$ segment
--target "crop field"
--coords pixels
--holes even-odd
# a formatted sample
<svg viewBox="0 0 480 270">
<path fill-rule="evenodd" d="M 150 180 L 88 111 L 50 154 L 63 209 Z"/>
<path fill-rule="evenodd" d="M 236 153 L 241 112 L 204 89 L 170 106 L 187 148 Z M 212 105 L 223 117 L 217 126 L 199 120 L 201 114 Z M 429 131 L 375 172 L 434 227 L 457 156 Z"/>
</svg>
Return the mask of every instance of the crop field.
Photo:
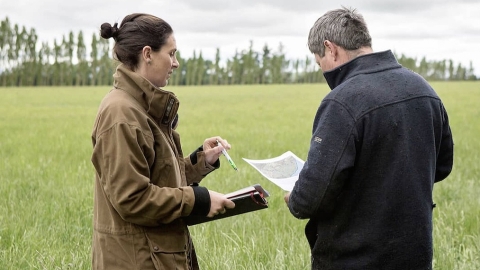
<svg viewBox="0 0 480 270">
<path fill-rule="evenodd" d="M 92 145 L 90 136 L 99 102 L 111 87 L 0 88 L 0 270 L 35 269 L 90 269 L 92 224 L 94 170 L 90 160 Z M 310 252 L 304 233 L 305 220 L 298 220 L 291 215 L 283 200 L 284 192 L 264 178 L 241 158 L 258 159 L 272 158 L 290 150 L 302 159 L 306 158 L 311 132 L 312 121 L 321 100 L 329 90 L 326 84 L 294 85 L 206 86 L 184 87 L 166 87 L 180 98 L 179 125 L 184 154 L 194 151 L 208 136 L 221 135 L 233 146 L 229 153 L 239 169 L 236 173 L 221 156 L 222 167 L 202 180 L 202 185 L 219 192 L 226 193 L 257 183 L 270 192 L 268 209 L 190 227 L 202 269 L 286 269 L 310 269 Z M 454 171 L 447 179 L 435 185 L 434 200 L 437 205 L 434 211 L 434 269 L 480 270 L 480 82 L 433 82 L 433 86 L 443 100 L 449 116 L 455 143 Z"/>
</svg>

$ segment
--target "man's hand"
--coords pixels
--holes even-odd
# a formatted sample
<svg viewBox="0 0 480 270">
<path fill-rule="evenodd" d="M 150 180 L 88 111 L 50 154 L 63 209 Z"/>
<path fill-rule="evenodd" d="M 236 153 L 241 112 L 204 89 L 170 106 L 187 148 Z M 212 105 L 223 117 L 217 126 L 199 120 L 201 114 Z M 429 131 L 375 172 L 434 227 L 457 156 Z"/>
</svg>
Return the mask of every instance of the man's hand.
<svg viewBox="0 0 480 270">
<path fill-rule="evenodd" d="M 291 192 L 289 192 L 284 195 L 284 200 L 286 203 L 288 205 Z"/>
</svg>

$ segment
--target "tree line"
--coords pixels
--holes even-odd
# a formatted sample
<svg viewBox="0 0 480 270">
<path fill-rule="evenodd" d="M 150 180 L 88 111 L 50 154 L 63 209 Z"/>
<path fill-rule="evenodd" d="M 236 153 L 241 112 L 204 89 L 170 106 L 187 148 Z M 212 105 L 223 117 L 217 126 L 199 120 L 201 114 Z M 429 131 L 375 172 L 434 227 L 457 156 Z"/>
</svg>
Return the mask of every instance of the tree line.
<svg viewBox="0 0 480 270">
<path fill-rule="evenodd" d="M 59 41 L 54 40 L 52 45 L 47 42 L 39 42 L 35 29 L 28 29 L 17 24 L 12 25 L 8 18 L 1 21 L 0 32 L 0 86 L 85 86 L 110 85 L 114 82 L 112 75 L 117 64 L 111 56 L 112 43 L 100 37 L 98 33 L 92 33 L 91 43 L 87 46 L 82 30 L 75 34 L 71 31 Z M 253 40 L 248 48 L 241 50 L 237 50 L 233 56 L 225 60 L 220 58 L 220 49 L 216 49 L 216 57 L 212 60 L 203 58 L 201 50 L 193 52 L 193 56 L 189 58 L 183 58 L 178 51 L 177 56 L 180 66 L 172 75 L 169 81 L 169 85 L 211 85 L 317 83 L 325 80 L 312 56 L 308 55 L 303 59 L 287 59 L 283 45 L 279 44 L 276 50 L 265 44 L 260 52 L 253 49 Z M 474 71 L 472 61 L 468 68 L 452 60 L 428 61 L 425 57 L 418 59 L 396 54 L 397 60 L 404 66 L 416 72 L 428 80 L 477 80 Z"/>
</svg>

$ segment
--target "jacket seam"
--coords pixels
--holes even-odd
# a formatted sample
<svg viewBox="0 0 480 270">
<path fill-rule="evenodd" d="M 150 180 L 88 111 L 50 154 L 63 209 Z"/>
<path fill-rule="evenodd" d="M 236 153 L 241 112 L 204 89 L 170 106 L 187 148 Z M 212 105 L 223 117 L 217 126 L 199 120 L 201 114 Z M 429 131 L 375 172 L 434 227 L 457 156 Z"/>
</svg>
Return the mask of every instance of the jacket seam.
<svg viewBox="0 0 480 270">
<path fill-rule="evenodd" d="M 140 126 L 134 125 L 124 121 L 121 121 L 113 123 L 111 125 L 103 131 L 98 134 L 97 138 L 101 137 L 106 133 L 110 131 L 116 126 L 120 124 L 126 124 L 132 129 L 136 129 L 140 131 L 143 135 L 151 139 L 152 140 L 154 140 L 153 136 L 149 135 L 151 134 L 146 134 L 142 128 Z"/>
<path fill-rule="evenodd" d="M 386 103 L 383 104 L 372 108 L 364 112 L 358 116 L 358 118 L 354 117 L 353 112 L 344 102 L 342 102 L 335 98 L 327 98 L 326 100 L 332 101 L 337 103 L 341 105 L 341 106 L 345 108 L 354 121 L 355 124 L 362 118 L 366 115 L 376 110 L 396 104 L 416 99 L 425 98 L 429 98 L 434 99 L 438 101 L 440 101 L 439 97 L 435 97 L 430 95 L 420 95 L 422 96 L 418 96 L 406 98 L 392 102 Z"/>
</svg>

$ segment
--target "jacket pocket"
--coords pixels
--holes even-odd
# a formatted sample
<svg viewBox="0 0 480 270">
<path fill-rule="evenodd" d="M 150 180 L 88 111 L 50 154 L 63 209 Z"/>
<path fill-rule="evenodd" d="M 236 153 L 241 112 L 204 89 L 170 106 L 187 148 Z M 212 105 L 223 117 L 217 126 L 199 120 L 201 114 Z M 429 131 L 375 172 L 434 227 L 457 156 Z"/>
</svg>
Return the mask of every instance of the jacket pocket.
<svg viewBox="0 0 480 270">
<path fill-rule="evenodd" d="M 148 241 L 151 253 L 152 260 L 156 269 L 159 270 L 184 269 L 188 269 L 187 260 L 187 245 L 186 238 L 183 232 L 175 232 L 163 233 L 159 234 L 155 232 L 146 232 L 146 237 Z"/>
</svg>

